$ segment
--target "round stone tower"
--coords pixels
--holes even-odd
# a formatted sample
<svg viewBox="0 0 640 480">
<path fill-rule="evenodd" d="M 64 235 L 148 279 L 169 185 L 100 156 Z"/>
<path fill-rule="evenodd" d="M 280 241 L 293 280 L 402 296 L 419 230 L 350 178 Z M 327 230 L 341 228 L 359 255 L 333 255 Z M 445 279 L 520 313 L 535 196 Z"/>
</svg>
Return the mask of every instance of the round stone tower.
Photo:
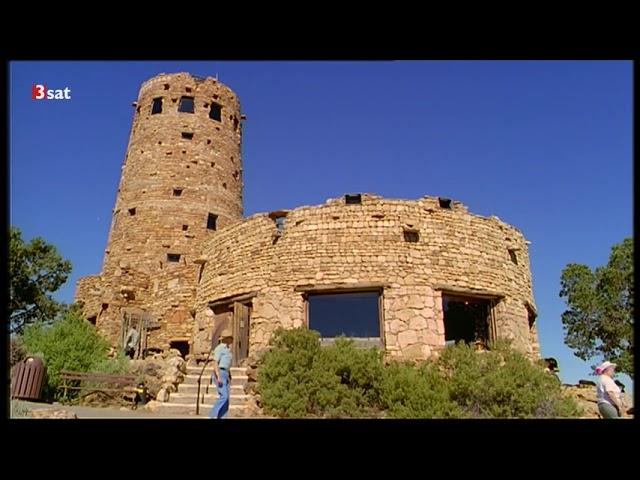
<svg viewBox="0 0 640 480">
<path fill-rule="evenodd" d="M 216 231 L 242 218 L 241 117 L 239 100 L 232 90 L 211 77 L 201 78 L 185 73 L 157 75 L 142 84 L 137 101 L 133 103 L 134 111 L 133 122 L 117 195 L 101 274 L 79 280 L 76 298 L 84 303 L 86 318 L 93 318 L 100 330 L 116 343 L 122 332 L 123 310 L 137 309 L 151 317 L 155 326 L 148 334 L 149 343 L 159 348 L 168 348 L 173 343 L 184 343 L 190 337 L 193 323 L 192 310 L 201 267 L 198 260 L 203 244 Z"/>
</svg>

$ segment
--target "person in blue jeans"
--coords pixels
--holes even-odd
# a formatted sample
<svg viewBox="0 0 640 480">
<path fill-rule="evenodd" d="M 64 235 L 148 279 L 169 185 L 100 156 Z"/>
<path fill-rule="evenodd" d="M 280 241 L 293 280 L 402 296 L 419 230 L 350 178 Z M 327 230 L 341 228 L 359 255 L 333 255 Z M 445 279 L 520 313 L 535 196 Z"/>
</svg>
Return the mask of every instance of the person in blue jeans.
<svg viewBox="0 0 640 480">
<path fill-rule="evenodd" d="M 234 338 L 229 334 L 222 337 L 221 342 L 213 351 L 214 371 L 212 379 L 215 383 L 217 387 L 218 398 L 212 407 L 209 413 L 209 418 L 224 418 L 228 412 L 229 406 L 230 385 L 231 379 L 230 369 L 232 361 L 232 353 L 230 347 Z"/>
</svg>

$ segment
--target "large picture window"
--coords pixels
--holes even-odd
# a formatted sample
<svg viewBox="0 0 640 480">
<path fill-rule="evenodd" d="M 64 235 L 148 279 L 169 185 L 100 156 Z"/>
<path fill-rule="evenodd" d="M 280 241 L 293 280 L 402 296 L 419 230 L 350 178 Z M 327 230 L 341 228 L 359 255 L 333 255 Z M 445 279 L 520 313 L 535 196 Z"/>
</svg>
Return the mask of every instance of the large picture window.
<svg viewBox="0 0 640 480">
<path fill-rule="evenodd" d="M 319 331 L 322 338 L 331 338 L 343 335 L 358 338 L 376 338 L 380 336 L 379 292 L 359 292 L 316 294 L 309 294 L 308 299 L 309 329 Z"/>
</svg>

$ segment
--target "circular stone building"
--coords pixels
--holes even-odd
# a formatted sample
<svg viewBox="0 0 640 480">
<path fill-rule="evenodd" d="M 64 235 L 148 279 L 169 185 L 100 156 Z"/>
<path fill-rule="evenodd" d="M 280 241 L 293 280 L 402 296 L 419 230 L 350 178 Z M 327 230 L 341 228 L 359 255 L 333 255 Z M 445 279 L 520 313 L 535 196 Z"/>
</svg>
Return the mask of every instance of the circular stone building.
<svg viewBox="0 0 640 480">
<path fill-rule="evenodd" d="M 459 202 L 437 197 L 424 197 L 415 201 L 388 199 L 369 194 L 353 194 L 328 200 L 325 205 L 254 215 L 215 233 L 203 248 L 205 261 L 195 303 L 194 353 L 199 357 L 207 353 L 213 324 L 222 316 L 233 320 L 238 363 L 266 346 L 271 334 L 277 327 L 292 328 L 303 326 L 319 331 L 325 343 L 343 334 L 364 345 L 380 345 L 389 356 L 407 359 L 424 359 L 447 344 L 462 340 L 483 347 L 488 341 L 501 337 L 513 339 L 514 346 L 532 357 L 539 355 L 527 244 L 521 232 L 493 216 L 488 218 L 472 214 Z"/>
</svg>

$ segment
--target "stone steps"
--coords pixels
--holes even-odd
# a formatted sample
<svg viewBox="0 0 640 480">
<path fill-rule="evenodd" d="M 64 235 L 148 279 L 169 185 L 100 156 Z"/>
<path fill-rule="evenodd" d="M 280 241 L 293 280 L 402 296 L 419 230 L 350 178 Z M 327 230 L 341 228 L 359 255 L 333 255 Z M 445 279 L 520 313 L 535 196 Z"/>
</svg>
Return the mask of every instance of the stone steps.
<svg viewBox="0 0 640 480">
<path fill-rule="evenodd" d="M 169 414 L 195 415 L 198 389 L 198 380 L 203 368 L 191 366 L 187 370 L 187 374 L 182 382 L 177 387 L 177 391 L 169 394 L 168 402 L 160 403 L 156 411 Z M 245 368 L 233 367 L 231 371 L 230 399 L 228 417 L 243 417 L 250 396 L 245 393 L 245 387 L 248 381 Z M 207 367 L 201 377 L 199 415 L 206 417 L 218 397 L 216 386 L 211 384 L 211 376 L 214 368 Z"/>
</svg>

